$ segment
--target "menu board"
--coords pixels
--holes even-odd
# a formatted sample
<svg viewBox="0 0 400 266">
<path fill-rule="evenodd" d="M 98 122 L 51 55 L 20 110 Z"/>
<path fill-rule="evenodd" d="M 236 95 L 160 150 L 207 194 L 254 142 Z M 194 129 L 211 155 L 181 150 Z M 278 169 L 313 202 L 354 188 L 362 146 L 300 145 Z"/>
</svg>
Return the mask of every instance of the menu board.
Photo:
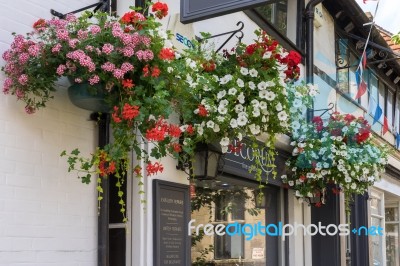
<svg viewBox="0 0 400 266">
<path fill-rule="evenodd" d="M 190 238 L 188 235 L 188 225 L 190 214 L 189 186 L 160 180 L 153 180 L 154 226 L 154 266 L 173 265 L 190 265 Z"/>
</svg>

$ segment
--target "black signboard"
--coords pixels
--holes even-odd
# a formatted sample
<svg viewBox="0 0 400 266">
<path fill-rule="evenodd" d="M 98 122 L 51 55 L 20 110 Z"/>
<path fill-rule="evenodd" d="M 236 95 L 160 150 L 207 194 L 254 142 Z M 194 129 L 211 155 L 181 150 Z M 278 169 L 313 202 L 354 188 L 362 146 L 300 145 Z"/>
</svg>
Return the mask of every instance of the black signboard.
<svg viewBox="0 0 400 266">
<path fill-rule="evenodd" d="M 160 180 L 153 180 L 153 187 L 154 217 L 154 266 L 191 265 L 190 246 L 190 238 L 188 235 L 188 225 L 190 214 L 190 209 L 189 186 Z"/>
<path fill-rule="evenodd" d="M 252 145 L 250 141 L 246 139 L 241 142 L 241 146 L 240 150 L 232 151 L 228 151 L 225 155 L 223 159 L 223 172 L 249 179 L 254 180 L 254 173 L 249 172 L 250 167 L 254 164 L 254 153 Z M 272 179 L 272 169 L 269 165 L 276 165 L 277 177 L 279 177 L 286 172 L 285 162 L 289 156 L 288 153 L 281 150 L 277 150 L 278 154 L 275 158 L 274 162 L 268 161 L 268 149 L 262 142 L 258 142 L 258 152 L 262 157 L 261 161 L 262 165 L 262 177 L 263 181 L 266 181 L 271 184 L 282 186 L 282 182 L 280 178 Z M 237 146 L 237 140 L 233 143 Z"/>
<path fill-rule="evenodd" d="M 251 8 L 265 4 L 271 0 L 181 0 L 181 23 L 187 23 L 201 20 L 226 14 Z"/>
</svg>

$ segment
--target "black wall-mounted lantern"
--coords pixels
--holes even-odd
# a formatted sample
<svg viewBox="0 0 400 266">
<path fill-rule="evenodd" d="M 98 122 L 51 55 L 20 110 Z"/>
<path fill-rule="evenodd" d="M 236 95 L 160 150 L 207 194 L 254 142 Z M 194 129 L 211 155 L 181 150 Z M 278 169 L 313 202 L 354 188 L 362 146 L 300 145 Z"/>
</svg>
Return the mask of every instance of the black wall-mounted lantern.
<svg viewBox="0 0 400 266">
<path fill-rule="evenodd" d="M 219 145 L 206 144 L 200 144 L 196 147 L 195 151 L 195 155 L 192 169 L 192 176 L 197 179 L 202 180 L 211 180 L 215 179 L 222 171 L 222 166 L 223 166 L 222 162 L 223 154 Z"/>
</svg>

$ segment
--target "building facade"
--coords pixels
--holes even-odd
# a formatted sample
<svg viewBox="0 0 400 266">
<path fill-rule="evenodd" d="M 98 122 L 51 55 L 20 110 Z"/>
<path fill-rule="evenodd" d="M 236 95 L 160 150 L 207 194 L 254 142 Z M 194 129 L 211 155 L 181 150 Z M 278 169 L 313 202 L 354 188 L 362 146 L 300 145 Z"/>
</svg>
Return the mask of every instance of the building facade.
<svg viewBox="0 0 400 266">
<path fill-rule="evenodd" d="M 248 170 L 254 152 L 248 142 L 237 152 L 229 152 L 220 163 L 222 168 L 217 179 L 190 180 L 187 173 L 178 169 L 176 161 L 168 158 L 163 160 L 164 172 L 154 176 L 144 176 L 144 195 L 140 193 L 135 179 L 128 175 L 125 189 L 128 223 L 122 223 L 112 181 L 108 185 L 110 198 L 98 210 L 96 184 L 83 185 L 73 174 L 67 173 L 67 162 L 58 156 L 62 150 L 83 147 L 81 152 L 89 154 L 104 140 L 105 125 L 91 120 L 91 112 L 72 106 L 66 92 L 67 81 L 59 79 L 54 99 L 48 107 L 33 115 L 25 114 L 21 103 L 6 95 L 0 95 L 0 240 L 0 265 L 131 265 L 138 266 L 161 265 L 287 265 L 291 266 L 328 265 L 400 265 L 399 235 L 400 225 L 400 154 L 396 148 L 396 137 L 400 129 L 400 95 L 398 91 L 400 76 L 397 49 L 390 41 L 388 32 L 377 26 L 363 26 L 371 20 L 355 2 L 342 0 L 308 1 L 301 0 L 257 1 L 253 8 L 231 7 L 229 1 L 203 1 L 207 8 L 190 1 L 165 0 L 169 7 L 169 15 L 163 26 L 174 34 L 176 47 L 190 47 L 187 41 L 207 31 L 213 36 L 241 29 L 222 48 L 231 49 L 241 36 L 241 42 L 249 43 L 255 38 L 254 31 L 260 27 L 275 38 L 286 48 L 298 51 L 304 58 L 301 68 L 301 79 L 318 85 L 320 92 L 314 102 L 314 114 L 334 103 L 334 111 L 365 117 L 372 125 L 376 106 L 382 107 L 383 115 L 373 127 L 377 141 L 394 147 L 386 172 L 367 194 L 354 198 L 351 221 L 346 220 L 343 195 L 331 195 L 328 203 L 319 209 L 298 201 L 293 190 L 284 188 L 280 179 L 272 179 L 266 161 L 262 177 L 269 182 L 260 198 L 258 184 Z M 222 236 L 207 233 L 206 224 L 244 226 L 248 224 L 327 224 L 340 224 L 349 223 L 353 226 L 381 226 L 385 234 L 376 236 L 354 235 L 347 236 L 293 235 L 285 237 L 277 235 L 256 235 Z M 40 18 L 51 18 L 50 9 L 65 13 L 93 4 L 89 1 L 26 1 L 8 2 L 1 0 L 2 14 L 0 51 L 5 52 L 12 40 L 11 32 L 24 33 L 30 31 L 33 23 Z M 279 154 L 276 162 L 279 176 L 285 173 L 285 162 L 291 155 L 290 136 L 281 135 L 276 144 Z M 360 99 L 354 100 L 357 92 L 356 70 L 365 47 L 367 57 L 367 67 L 363 74 L 369 90 Z M 141 6 L 143 1 L 119 0 L 112 5 L 120 16 L 132 5 Z M 216 47 L 222 45 L 230 34 L 213 38 Z M 389 125 L 389 133 L 381 134 L 385 116 Z"/>
</svg>

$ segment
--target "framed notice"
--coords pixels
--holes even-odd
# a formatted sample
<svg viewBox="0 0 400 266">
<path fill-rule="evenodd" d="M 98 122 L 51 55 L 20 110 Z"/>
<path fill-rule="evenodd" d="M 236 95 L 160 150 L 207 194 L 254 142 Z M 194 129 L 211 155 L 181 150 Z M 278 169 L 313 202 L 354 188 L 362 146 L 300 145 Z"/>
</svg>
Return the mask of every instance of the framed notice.
<svg viewBox="0 0 400 266">
<path fill-rule="evenodd" d="M 181 184 L 169 182 L 161 180 L 153 180 L 153 190 L 154 244 L 154 266 L 191 265 L 191 259 L 190 252 L 191 248 L 190 237 L 188 234 L 188 224 L 190 216 L 190 207 L 189 186 Z"/>
</svg>

